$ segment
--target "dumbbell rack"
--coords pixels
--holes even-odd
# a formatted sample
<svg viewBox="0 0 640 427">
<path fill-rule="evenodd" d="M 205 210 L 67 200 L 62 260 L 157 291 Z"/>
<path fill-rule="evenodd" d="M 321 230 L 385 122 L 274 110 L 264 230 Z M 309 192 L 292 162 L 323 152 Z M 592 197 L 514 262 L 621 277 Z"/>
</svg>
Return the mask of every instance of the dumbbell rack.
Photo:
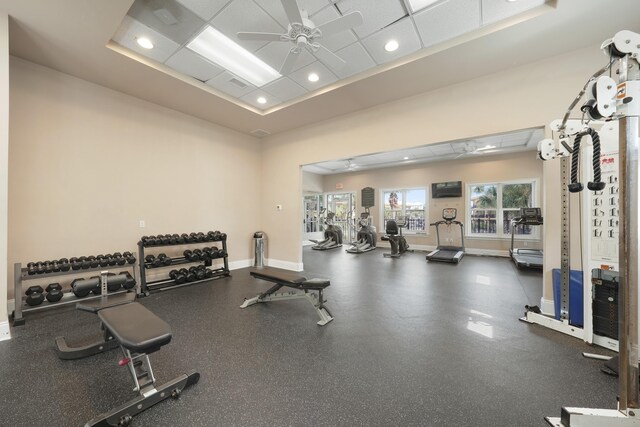
<svg viewBox="0 0 640 427">
<path fill-rule="evenodd" d="M 138 243 L 138 256 L 140 272 L 140 291 L 142 295 L 148 296 L 151 291 L 172 289 L 195 284 L 200 283 L 222 277 L 229 277 L 230 273 L 228 261 L 228 256 L 227 243 L 226 239 L 216 241 L 210 240 L 197 242 L 179 243 L 172 243 L 144 246 L 141 240 Z M 215 244 L 221 242 L 225 255 L 223 258 L 214 258 L 213 260 L 201 261 L 192 261 L 183 257 L 169 257 L 172 261 L 170 265 L 155 266 L 151 265 L 145 261 L 145 249 L 152 249 L 166 247 L 184 246 L 210 244 Z M 146 271 L 163 268 L 168 269 L 177 265 L 203 263 L 207 267 L 211 267 L 214 260 L 223 260 L 223 266 L 219 268 L 213 269 L 213 276 L 207 278 L 181 284 L 176 284 L 174 280 L 170 278 L 147 282 L 146 277 Z"/>
<path fill-rule="evenodd" d="M 23 282 L 31 280 L 47 278 L 58 276 L 78 275 L 90 272 L 95 272 L 126 269 L 131 267 L 136 286 L 130 290 L 135 290 L 136 294 L 140 294 L 140 281 L 138 277 L 137 266 L 138 260 L 133 264 L 129 264 L 81 269 L 29 275 L 27 268 L 23 268 L 21 263 L 14 263 L 14 295 L 15 307 L 12 316 L 12 322 L 13 326 L 25 325 L 24 315 L 29 312 L 40 310 L 45 310 L 92 299 L 102 297 L 100 295 L 78 298 L 70 292 L 64 292 L 62 299 L 56 302 L 50 302 L 45 299 L 42 303 L 36 306 L 28 306 L 25 301 L 26 299 L 23 295 Z M 114 294 L 129 292 L 129 289 L 122 289 L 109 294 Z"/>
</svg>

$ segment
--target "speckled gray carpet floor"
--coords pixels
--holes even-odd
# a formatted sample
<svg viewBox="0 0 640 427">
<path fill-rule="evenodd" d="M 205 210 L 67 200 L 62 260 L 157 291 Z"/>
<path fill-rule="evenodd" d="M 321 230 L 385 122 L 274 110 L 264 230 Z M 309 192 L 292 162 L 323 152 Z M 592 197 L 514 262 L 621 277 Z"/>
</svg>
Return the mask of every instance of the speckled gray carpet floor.
<svg viewBox="0 0 640 427">
<path fill-rule="evenodd" d="M 247 269 L 232 271 L 233 277 L 154 294 L 139 301 L 171 325 L 174 340 L 151 357 L 159 384 L 193 368 L 201 373 L 200 383 L 184 391 L 180 399 L 164 401 L 133 419 L 136 426 L 544 426 L 543 416 L 559 416 L 561 405 L 614 408 L 618 381 L 599 372 L 601 362 L 582 358 L 581 351 L 606 352 L 545 328 L 518 322 L 525 304 L 538 304 L 541 294 L 541 273 L 516 270 L 509 259 L 467 256 L 460 265 L 426 263 L 423 252 L 409 253 L 399 259 L 383 259 L 381 249 L 356 256 L 340 250 L 316 252 L 307 247 L 303 249 L 306 276 L 330 277 L 332 284 L 326 291 L 327 305 L 336 319 L 325 327 L 316 326 L 317 315 L 305 300 L 275 302 L 239 309 L 244 297 L 252 297 L 271 285 L 251 278 Z M 118 350 L 77 361 L 59 361 L 54 352 L 54 337 L 64 334 L 70 343 L 85 342 L 100 330 L 97 316 L 69 308 L 28 315 L 26 325 L 12 329 L 13 340 L 0 343 L 1 389 L 0 424 L 22 426 L 76 426 L 134 397 L 127 370 L 117 366 Z"/>
</svg>

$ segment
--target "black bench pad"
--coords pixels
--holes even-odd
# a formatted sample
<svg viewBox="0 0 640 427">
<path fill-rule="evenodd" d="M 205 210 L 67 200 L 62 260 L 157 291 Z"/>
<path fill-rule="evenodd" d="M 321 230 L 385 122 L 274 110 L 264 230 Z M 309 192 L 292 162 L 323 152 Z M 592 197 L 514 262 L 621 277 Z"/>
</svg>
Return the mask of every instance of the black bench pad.
<svg viewBox="0 0 640 427">
<path fill-rule="evenodd" d="M 171 341 L 171 330 L 168 324 L 146 308 L 140 304 L 135 302 L 104 309 L 98 311 L 98 316 L 104 325 L 120 343 L 125 348 L 138 353 L 147 353 L 155 350 Z"/>
<path fill-rule="evenodd" d="M 327 279 L 313 279 L 307 280 L 307 278 L 296 273 L 286 270 L 271 268 L 265 268 L 258 270 L 254 270 L 250 272 L 250 275 L 256 278 L 272 282 L 299 289 L 322 289 L 328 287 L 331 282 Z"/>
</svg>

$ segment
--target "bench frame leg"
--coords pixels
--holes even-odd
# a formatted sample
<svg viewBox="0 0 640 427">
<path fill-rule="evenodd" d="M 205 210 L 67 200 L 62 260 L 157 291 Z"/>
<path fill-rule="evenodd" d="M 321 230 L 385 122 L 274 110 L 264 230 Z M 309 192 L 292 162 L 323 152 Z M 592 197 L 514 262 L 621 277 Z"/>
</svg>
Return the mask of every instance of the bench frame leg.
<svg viewBox="0 0 640 427">
<path fill-rule="evenodd" d="M 322 289 L 317 290 L 318 294 L 306 291 L 297 291 L 275 292 L 284 285 L 276 285 L 267 291 L 244 301 L 240 308 L 246 308 L 254 304 L 282 300 L 305 299 L 311 303 L 321 320 L 316 323 L 320 326 L 323 326 L 332 321 L 333 319 L 332 315 L 324 305 Z"/>
<path fill-rule="evenodd" d="M 69 347 L 64 336 L 55 337 L 56 348 L 56 352 L 59 358 L 63 360 L 71 360 L 83 358 L 91 356 L 117 348 L 120 344 L 113 338 L 114 337 L 105 330 L 103 338 L 85 346 Z"/>
<path fill-rule="evenodd" d="M 200 377 L 199 373 L 194 371 L 187 374 L 183 374 L 146 394 L 141 394 L 128 402 L 101 415 L 91 420 L 85 424 L 85 427 L 101 427 L 127 425 L 134 416 L 160 402 L 170 397 L 178 398 L 183 389 L 197 383 Z"/>
</svg>

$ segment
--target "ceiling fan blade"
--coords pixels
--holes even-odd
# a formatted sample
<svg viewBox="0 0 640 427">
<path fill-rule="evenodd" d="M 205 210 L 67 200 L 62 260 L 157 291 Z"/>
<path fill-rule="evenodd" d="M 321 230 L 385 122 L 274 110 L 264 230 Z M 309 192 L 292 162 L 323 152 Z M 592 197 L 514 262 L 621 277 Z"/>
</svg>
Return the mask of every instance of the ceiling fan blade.
<svg viewBox="0 0 640 427">
<path fill-rule="evenodd" d="M 302 18 L 301 13 L 296 0 L 281 0 L 285 12 L 290 23 L 297 23 L 302 24 Z"/>
<path fill-rule="evenodd" d="M 354 11 L 333 20 L 320 25 L 317 27 L 322 33 L 324 37 L 330 36 L 337 33 L 348 30 L 352 28 L 360 25 L 363 23 L 363 19 L 362 14 L 358 11 Z"/>
<path fill-rule="evenodd" d="M 293 47 L 289 52 L 284 62 L 281 67 L 279 72 L 283 75 L 287 75 L 292 71 L 293 67 L 299 58 L 299 53 L 295 53 Z"/>
<path fill-rule="evenodd" d="M 271 41 L 287 41 L 281 39 L 282 35 L 275 33 L 253 32 L 238 32 L 237 35 L 238 39 L 243 40 L 248 40 Z"/>
<path fill-rule="evenodd" d="M 344 60 L 334 53 L 332 52 L 322 45 L 317 45 L 319 46 L 317 50 L 311 52 L 319 61 L 333 70 L 338 71 L 342 69 L 346 63 Z"/>
</svg>

